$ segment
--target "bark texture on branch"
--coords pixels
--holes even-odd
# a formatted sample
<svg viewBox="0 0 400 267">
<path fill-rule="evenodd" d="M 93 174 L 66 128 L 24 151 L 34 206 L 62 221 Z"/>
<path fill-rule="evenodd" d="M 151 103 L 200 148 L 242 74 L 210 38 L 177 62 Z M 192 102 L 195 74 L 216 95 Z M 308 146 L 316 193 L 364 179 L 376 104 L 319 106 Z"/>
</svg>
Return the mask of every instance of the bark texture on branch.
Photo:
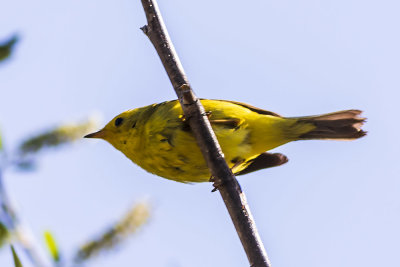
<svg viewBox="0 0 400 267">
<path fill-rule="evenodd" d="M 161 60 L 180 102 L 185 115 L 208 166 L 214 178 L 214 186 L 218 189 L 232 219 L 249 261 L 252 267 L 270 266 L 268 258 L 257 230 L 246 199 L 245 195 L 242 191 L 239 184 L 226 163 L 222 152 L 207 116 L 203 106 L 191 89 L 189 83 L 179 59 L 171 41 L 155 0 L 141 0 L 147 19 L 147 25 L 141 28 L 148 37 L 155 48 Z"/>
</svg>

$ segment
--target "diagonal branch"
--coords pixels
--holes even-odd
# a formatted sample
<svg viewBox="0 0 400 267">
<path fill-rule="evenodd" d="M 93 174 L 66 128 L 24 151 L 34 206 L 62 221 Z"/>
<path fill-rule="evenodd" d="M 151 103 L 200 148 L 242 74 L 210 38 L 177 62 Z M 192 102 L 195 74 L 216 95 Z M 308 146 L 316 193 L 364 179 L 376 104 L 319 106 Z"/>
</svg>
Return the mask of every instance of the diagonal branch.
<svg viewBox="0 0 400 267">
<path fill-rule="evenodd" d="M 148 37 L 154 46 L 160 58 L 174 88 L 182 107 L 185 116 L 188 120 L 193 133 L 211 172 L 214 178 L 214 186 L 219 190 L 227 208 L 246 253 L 251 267 L 262 266 L 269 267 L 270 265 L 267 255 L 260 238 L 248 205 L 245 195 L 242 191 L 235 177 L 227 165 L 220 147 L 205 112 L 204 108 L 190 87 L 189 83 L 179 59 L 171 41 L 164 23 L 161 16 L 156 0 L 141 0 L 146 16 L 148 24 L 141 28 Z"/>
</svg>

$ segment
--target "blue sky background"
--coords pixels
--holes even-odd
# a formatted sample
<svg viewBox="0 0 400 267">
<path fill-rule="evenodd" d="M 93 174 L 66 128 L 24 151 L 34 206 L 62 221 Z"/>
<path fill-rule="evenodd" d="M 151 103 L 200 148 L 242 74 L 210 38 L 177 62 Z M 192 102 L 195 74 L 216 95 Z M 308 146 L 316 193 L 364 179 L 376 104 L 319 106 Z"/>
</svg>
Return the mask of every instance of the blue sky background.
<svg viewBox="0 0 400 267">
<path fill-rule="evenodd" d="M 398 119 L 400 55 L 399 2 L 394 0 L 372 1 L 351 0 L 325 1 L 308 0 L 300 1 L 187 1 L 169 0 L 159 4 L 171 36 L 193 88 L 199 97 L 242 101 L 288 116 L 310 115 L 352 108 L 363 109 L 368 120 L 365 129 L 370 133 L 365 138 L 352 142 L 314 141 L 293 143 L 274 149 L 289 156 L 289 163 L 281 167 L 257 172 L 239 178 L 247 197 L 261 235 L 273 266 L 323 267 L 338 266 L 400 266 L 400 187 L 398 153 L 400 148 Z M 29 135 L 66 121 L 84 119 L 94 111 L 102 112 L 105 122 L 124 110 L 172 99 L 175 95 L 154 48 L 139 28 L 146 22 L 140 1 L 123 0 L 115 1 L 90 0 L 84 1 L 6 1 L 1 2 L 0 39 L 4 39 L 17 31 L 22 37 L 11 60 L 0 65 L 0 126 L 5 143 L 10 150 Z M 91 261 L 87 266 L 163 266 L 168 267 L 199 266 L 248 266 L 247 260 L 219 193 L 211 193 L 211 184 L 185 185 L 147 174 L 104 141 L 82 140 L 71 147 L 47 153 L 41 157 L 38 171 L 31 173 L 5 172 L 7 186 L 23 217 L 30 225 L 39 241 L 44 230 L 52 229 L 66 256 L 71 256 L 80 244 L 120 217 L 132 204 L 145 197 L 150 197 L 154 209 L 150 223 L 118 250 Z M 0 266 L 12 266 L 11 254 L 7 248 L 0 251 Z"/>
</svg>

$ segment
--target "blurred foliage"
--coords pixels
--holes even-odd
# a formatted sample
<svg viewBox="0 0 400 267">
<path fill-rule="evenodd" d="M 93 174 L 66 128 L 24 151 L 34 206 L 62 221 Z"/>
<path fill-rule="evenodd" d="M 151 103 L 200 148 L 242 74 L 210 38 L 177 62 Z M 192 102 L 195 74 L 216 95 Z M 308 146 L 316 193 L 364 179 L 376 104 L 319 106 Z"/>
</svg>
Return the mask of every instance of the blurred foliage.
<svg viewBox="0 0 400 267">
<path fill-rule="evenodd" d="M 51 257 L 53 260 L 56 263 L 60 261 L 60 254 L 58 246 L 51 232 L 47 231 L 44 234 L 45 242 L 47 246 L 47 248 L 50 253 Z"/>
<path fill-rule="evenodd" d="M 86 121 L 82 123 L 76 123 L 66 124 L 32 137 L 22 143 L 19 148 L 19 152 L 23 155 L 34 153 L 45 148 L 58 146 L 67 143 L 80 139 L 85 135 L 95 130 L 98 126 L 98 120 L 94 118 L 91 118 Z"/>
<path fill-rule="evenodd" d="M 20 170 L 27 171 L 31 171 L 35 169 L 36 167 L 36 165 L 33 159 L 21 158 L 19 158 L 18 161 L 17 161 L 14 163 L 16 167 Z"/>
<path fill-rule="evenodd" d="M 147 202 L 143 202 L 136 205 L 129 211 L 126 214 L 123 218 L 107 231 L 99 238 L 89 242 L 83 245 L 76 255 L 75 260 L 78 263 L 82 262 L 97 255 L 101 252 L 103 252 L 111 249 L 122 243 L 127 237 L 138 230 L 141 226 L 147 222 L 150 216 L 150 206 Z"/>
<path fill-rule="evenodd" d="M 0 248 L 8 242 L 9 236 L 10 234 L 6 226 L 1 222 L 0 223 Z"/>
<path fill-rule="evenodd" d="M 15 239 L 24 250 L 33 265 L 38 267 L 43 265 L 43 261 L 37 248 L 38 244 L 28 235 L 29 228 L 22 224 L 17 215 L 14 211 L 3 186 L 2 169 L 6 169 L 9 166 L 13 166 L 23 170 L 32 170 L 35 166 L 35 162 L 39 151 L 49 148 L 55 147 L 81 139 L 85 135 L 98 129 L 98 121 L 95 117 L 91 117 L 86 122 L 66 124 L 49 130 L 25 140 L 14 153 L 9 154 L 5 152 L 0 154 L 0 206 L 3 210 L 0 214 L 0 247 L 10 242 L 11 231 L 13 239 Z M 120 244 L 133 233 L 137 231 L 142 225 L 146 223 L 150 215 L 150 206 L 146 203 L 140 203 L 135 206 L 119 221 L 107 231 L 98 238 L 83 245 L 81 249 L 77 252 L 75 259 L 78 264 L 102 252 L 113 248 Z M 44 236 L 46 245 L 55 266 L 62 266 L 63 264 L 59 247 L 52 233 L 45 231 Z M 19 37 L 15 34 L 7 40 L 0 42 L 0 63 L 9 58 L 12 54 Z M 11 249 L 14 261 L 15 267 L 22 267 L 21 262 L 12 244 Z M 0 132 L 0 152 L 4 151 L 4 144 Z M 4 222 L 9 222 L 11 226 L 8 227 Z M 14 230 L 19 228 L 19 232 Z"/>
<path fill-rule="evenodd" d="M 20 260 L 16 252 L 15 251 L 14 247 L 11 244 L 12 256 L 13 254 L 14 263 L 15 267 L 23 267 L 23 265 L 22 265 Z"/>
<path fill-rule="evenodd" d="M 0 131 L 0 151 L 4 150 L 3 149 L 2 136 Z"/>
<path fill-rule="evenodd" d="M 0 43 L 0 62 L 6 60 L 12 53 L 12 51 L 15 45 L 18 41 L 18 35 L 14 34 L 10 39 L 5 41 L 2 43 Z"/>
<path fill-rule="evenodd" d="M 27 140 L 20 145 L 19 148 L 12 153 L 5 152 L 0 154 L 0 232 L 0 247 L 9 242 L 10 232 L 8 227 L 8 222 L 13 229 L 19 229 L 19 234 L 15 234 L 16 240 L 22 247 L 34 266 L 43 266 L 42 262 L 46 262 L 38 252 L 37 248 L 38 244 L 29 235 L 30 230 L 27 226 L 23 224 L 13 209 L 9 198 L 8 198 L 3 184 L 2 171 L 10 167 L 17 167 L 20 169 L 32 169 L 35 165 L 35 161 L 38 155 L 38 152 L 46 148 L 55 147 L 81 139 L 83 140 L 83 136 L 90 132 L 94 131 L 98 126 L 98 119 L 93 117 L 82 123 L 74 123 L 62 125 Z M 46 245 L 55 264 L 59 264 L 61 259 L 59 249 L 51 233 L 47 232 L 45 234 Z M 16 266 L 22 266 L 14 250 L 13 251 L 14 259 Z"/>
</svg>

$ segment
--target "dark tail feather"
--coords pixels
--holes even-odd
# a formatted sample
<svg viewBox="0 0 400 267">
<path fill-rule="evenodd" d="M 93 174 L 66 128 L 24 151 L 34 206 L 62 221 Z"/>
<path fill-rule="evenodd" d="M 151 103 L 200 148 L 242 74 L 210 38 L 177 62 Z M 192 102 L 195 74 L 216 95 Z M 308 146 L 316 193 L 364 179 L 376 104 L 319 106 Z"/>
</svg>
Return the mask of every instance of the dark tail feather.
<svg viewBox="0 0 400 267">
<path fill-rule="evenodd" d="M 280 153 L 271 153 L 265 152 L 256 157 L 256 158 L 249 161 L 247 166 L 244 169 L 237 173 L 234 174 L 236 175 L 241 175 L 267 168 L 279 166 L 288 162 L 288 158 L 284 155 Z"/>
<path fill-rule="evenodd" d="M 316 128 L 307 133 L 300 135 L 299 140 L 316 139 L 342 139 L 344 140 L 357 139 L 367 134 L 361 128 L 366 119 L 359 116 L 363 111 L 357 110 L 346 110 L 327 114 L 314 116 L 304 117 L 298 118 L 298 122 L 310 123 L 314 124 Z"/>
</svg>

